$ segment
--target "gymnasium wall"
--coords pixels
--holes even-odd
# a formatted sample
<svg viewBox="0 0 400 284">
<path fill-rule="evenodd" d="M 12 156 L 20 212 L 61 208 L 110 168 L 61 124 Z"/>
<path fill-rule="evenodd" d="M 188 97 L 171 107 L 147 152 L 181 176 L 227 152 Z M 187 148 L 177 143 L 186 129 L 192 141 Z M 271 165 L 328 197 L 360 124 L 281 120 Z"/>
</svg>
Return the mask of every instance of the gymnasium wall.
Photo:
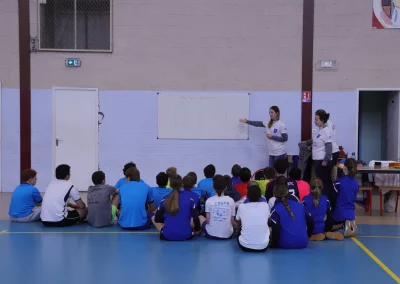
<svg viewBox="0 0 400 284">
<path fill-rule="evenodd" d="M 265 142 L 262 129 L 250 128 L 250 141 L 231 141 L 226 144 L 218 141 L 153 141 L 156 130 L 156 115 L 143 120 L 143 115 L 156 114 L 156 91 L 243 91 L 251 93 L 251 119 L 266 120 L 268 106 L 276 104 L 281 107 L 283 120 L 299 126 L 289 130 L 290 138 L 300 140 L 301 41 L 302 33 L 302 0 L 283 1 L 233 0 L 220 0 L 208 2 L 194 0 L 186 1 L 174 0 L 166 2 L 161 0 L 133 1 L 114 0 L 113 53 L 104 54 L 45 52 L 32 53 L 32 166 L 40 172 L 38 184 L 41 190 L 51 178 L 52 106 L 51 88 L 55 86 L 72 87 L 94 87 L 100 89 L 100 108 L 106 115 L 100 130 L 100 165 L 107 173 L 110 184 L 120 175 L 122 165 L 128 160 L 134 160 L 141 167 L 144 178 L 153 184 L 156 173 L 173 164 L 177 166 L 183 165 L 184 170 L 196 170 L 200 176 L 203 166 L 213 161 L 224 174 L 236 162 L 250 166 L 253 170 L 265 166 L 267 159 Z M 372 3 L 359 0 L 317 0 L 315 4 L 315 23 L 314 60 L 331 59 L 338 60 L 338 70 L 331 72 L 314 71 L 313 110 L 324 108 L 329 112 L 338 129 L 339 143 L 350 153 L 355 151 L 356 137 L 357 101 L 356 88 L 400 87 L 395 49 L 400 40 L 394 36 L 396 31 L 372 29 Z M 19 105 L 18 32 L 17 1 L 3 0 L 0 4 L 0 80 L 3 85 L 1 126 L 2 138 L 2 191 L 12 191 L 19 178 Z M 31 2 L 31 36 L 37 36 L 37 0 Z M 81 68 L 66 68 L 63 61 L 68 57 L 81 57 Z M 129 116 L 135 116 L 137 127 L 124 127 L 123 121 Z M 142 152 L 157 151 L 152 155 L 143 156 Z M 113 139 L 117 132 L 124 139 Z"/>
</svg>

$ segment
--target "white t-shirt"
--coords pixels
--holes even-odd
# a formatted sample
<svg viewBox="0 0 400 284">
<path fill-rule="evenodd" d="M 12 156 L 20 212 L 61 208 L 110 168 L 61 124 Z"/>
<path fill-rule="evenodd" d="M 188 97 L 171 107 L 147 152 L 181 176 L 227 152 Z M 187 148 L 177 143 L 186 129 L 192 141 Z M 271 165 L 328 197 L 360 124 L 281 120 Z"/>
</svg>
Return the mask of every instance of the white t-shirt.
<svg viewBox="0 0 400 284">
<path fill-rule="evenodd" d="M 320 128 L 316 135 L 313 139 L 312 150 L 312 156 L 313 160 L 324 160 L 326 153 L 325 143 L 332 143 L 332 136 L 328 127 L 322 127 L 324 128 Z"/>
<path fill-rule="evenodd" d="M 286 142 L 279 142 L 271 139 L 267 139 L 267 143 L 269 152 L 269 155 L 273 156 L 277 156 L 281 155 L 286 154 Z M 282 137 L 282 133 L 283 134 L 287 133 L 286 127 L 284 123 L 280 120 L 278 120 L 273 122 L 271 128 L 268 128 L 268 125 L 269 121 L 263 123 L 266 129 L 266 134 L 270 134 L 274 136 Z"/>
<path fill-rule="evenodd" d="M 268 219 L 270 216 L 270 209 L 268 203 L 264 202 L 250 202 L 252 203 L 240 204 L 236 215 L 236 219 L 241 221 L 242 228 L 241 233 L 239 237 L 239 241 L 242 246 L 251 249 L 255 249 L 260 250 L 264 249 L 268 246 L 270 233 L 268 225 Z"/>
<path fill-rule="evenodd" d="M 337 140 L 336 127 L 331 120 L 328 120 L 327 123 L 327 129 L 328 127 L 331 133 L 332 139 L 332 153 L 335 153 L 339 151 L 339 148 Z"/>
<path fill-rule="evenodd" d="M 41 217 L 42 221 L 49 222 L 58 222 L 62 220 L 67 216 L 68 212 L 66 207 L 68 203 L 69 198 L 74 199 L 72 200 L 77 201 L 81 199 L 78 189 L 72 185 L 69 181 L 61 180 L 53 180 L 48 186 L 45 194 L 43 198 L 41 209 Z"/>
<path fill-rule="evenodd" d="M 274 207 L 276 200 L 276 198 L 275 197 L 271 197 L 268 202 L 268 203 L 270 210 Z"/>
<path fill-rule="evenodd" d="M 220 196 L 216 195 L 206 200 L 205 209 L 206 213 L 210 213 L 210 223 L 206 225 L 206 229 L 208 234 L 215 237 L 222 238 L 228 238 L 232 236 L 233 232 L 233 228 L 231 220 L 233 215 L 235 217 L 235 202 L 231 197 L 227 196 Z"/>
</svg>

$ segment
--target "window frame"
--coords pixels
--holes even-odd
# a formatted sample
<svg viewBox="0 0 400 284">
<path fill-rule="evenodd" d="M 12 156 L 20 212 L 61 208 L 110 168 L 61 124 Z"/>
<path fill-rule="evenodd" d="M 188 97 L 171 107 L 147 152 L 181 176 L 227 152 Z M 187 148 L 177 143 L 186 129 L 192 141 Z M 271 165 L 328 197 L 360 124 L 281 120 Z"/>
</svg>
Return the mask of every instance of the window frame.
<svg viewBox="0 0 400 284">
<path fill-rule="evenodd" d="M 38 45 L 38 51 L 57 52 L 65 52 L 96 53 L 113 53 L 113 4 L 114 0 L 110 0 L 110 50 L 103 50 L 83 49 L 76 49 L 77 43 L 77 19 L 76 14 L 77 4 L 77 0 L 74 0 L 74 8 L 75 12 L 74 19 L 75 43 L 75 49 L 44 48 L 41 47 L 41 11 L 40 4 L 46 4 L 46 0 L 38 0 L 37 3 L 37 15 L 38 21 L 37 26 L 38 32 L 37 30 L 39 44 Z"/>
</svg>

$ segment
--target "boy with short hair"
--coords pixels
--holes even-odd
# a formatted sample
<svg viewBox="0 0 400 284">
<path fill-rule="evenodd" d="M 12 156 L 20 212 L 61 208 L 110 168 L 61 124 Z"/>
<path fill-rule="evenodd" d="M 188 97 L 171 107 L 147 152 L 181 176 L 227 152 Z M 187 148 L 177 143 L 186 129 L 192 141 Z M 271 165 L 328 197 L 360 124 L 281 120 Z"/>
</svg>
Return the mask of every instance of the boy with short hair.
<svg viewBox="0 0 400 284">
<path fill-rule="evenodd" d="M 270 181 L 271 180 L 275 178 L 275 171 L 274 169 L 270 167 L 266 167 L 264 170 L 259 173 L 262 177 L 263 178 L 258 178 L 256 174 L 255 180 L 260 188 L 262 194 L 264 197 L 266 189 L 267 185 Z"/>
<path fill-rule="evenodd" d="M 123 172 L 124 177 L 120 178 L 117 183 L 116 182 L 115 188 L 119 189 L 120 187 L 128 182 L 126 176 L 125 178 L 125 173 L 128 169 L 132 168 L 136 168 L 136 164 L 131 161 L 131 162 L 128 163 L 124 165 Z M 140 182 L 144 183 L 145 182 L 141 179 L 140 178 Z"/>
<path fill-rule="evenodd" d="M 205 179 L 203 179 L 199 182 L 198 187 L 206 191 L 206 198 L 212 197 L 212 196 L 216 195 L 216 193 L 213 187 L 213 177 L 214 177 L 216 173 L 216 169 L 214 165 L 210 164 L 211 165 L 207 165 L 204 169 L 204 173 Z"/>
<path fill-rule="evenodd" d="M 155 187 L 151 188 L 152 194 L 156 209 L 159 206 L 161 201 L 172 192 L 172 189 L 168 188 L 167 187 L 168 181 L 169 181 L 167 173 L 161 172 L 156 176 L 156 182 L 158 186 L 159 187 Z"/>
<path fill-rule="evenodd" d="M 230 176 L 228 175 L 224 175 L 223 177 L 226 183 L 226 189 L 224 193 L 224 195 L 231 197 L 235 202 L 239 201 L 241 197 L 240 193 L 233 187 L 233 182 Z"/>
<path fill-rule="evenodd" d="M 88 191 L 87 197 L 88 205 L 88 223 L 97 228 L 112 225 L 117 215 L 117 207 L 119 204 L 119 198 L 118 193 L 116 188 L 105 183 L 105 173 L 101 171 L 97 171 L 92 174 L 92 178 L 93 186 L 89 186 Z"/>
<path fill-rule="evenodd" d="M 40 220 L 41 208 L 42 197 L 39 191 L 35 186 L 37 181 L 37 172 L 32 169 L 22 170 L 21 177 L 22 184 L 16 187 L 12 195 L 8 213 L 11 221 L 16 222 L 34 222 Z"/>
<path fill-rule="evenodd" d="M 233 165 L 233 166 L 231 170 L 232 178 L 232 187 L 234 187 L 237 185 L 235 184 L 240 184 L 241 182 L 239 175 L 240 175 L 241 166 L 240 166 L 237 164 Z"/>
<path fill-rule="evenodd" d="M 310 185 L 305 181 L 301 180 L 302 172 L 300 168 L 292 168 L 289 173 L 289 177 L 294 180 L 296 181 L 298 187 L 299 195 L 299 201 L 302 202 L 304 197 L 310 194 Z"/>
<path fill-rule="evenodd" d="M 251 178 L 251 172 L 249 168 L 245 167 L 241 169 L 240 172 L 239 176 L 242 183 L 235 186 L 235 189 L 240 193 L 241 197 L 243 197 L 247 195 L 247 187 L 249 182 Z"/>
</svg>

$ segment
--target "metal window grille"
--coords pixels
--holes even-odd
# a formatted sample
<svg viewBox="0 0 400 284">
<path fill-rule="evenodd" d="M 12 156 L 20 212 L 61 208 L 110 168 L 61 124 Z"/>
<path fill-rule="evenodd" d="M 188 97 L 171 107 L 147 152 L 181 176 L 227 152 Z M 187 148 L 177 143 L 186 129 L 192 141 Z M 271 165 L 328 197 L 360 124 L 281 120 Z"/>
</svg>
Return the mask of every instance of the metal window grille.
<svg viewBox="0 0 400 284">
<path fill-rule="evenodd" d="M 111 48 L 112 28 L 112 0 L 41 0 L 39 3 L 39 21 L 40 25 L 39 32 L 39 38 L 40 50 L 81 51 L 102 51 L 109 52 L 113 49 Z"/>
</svg>

